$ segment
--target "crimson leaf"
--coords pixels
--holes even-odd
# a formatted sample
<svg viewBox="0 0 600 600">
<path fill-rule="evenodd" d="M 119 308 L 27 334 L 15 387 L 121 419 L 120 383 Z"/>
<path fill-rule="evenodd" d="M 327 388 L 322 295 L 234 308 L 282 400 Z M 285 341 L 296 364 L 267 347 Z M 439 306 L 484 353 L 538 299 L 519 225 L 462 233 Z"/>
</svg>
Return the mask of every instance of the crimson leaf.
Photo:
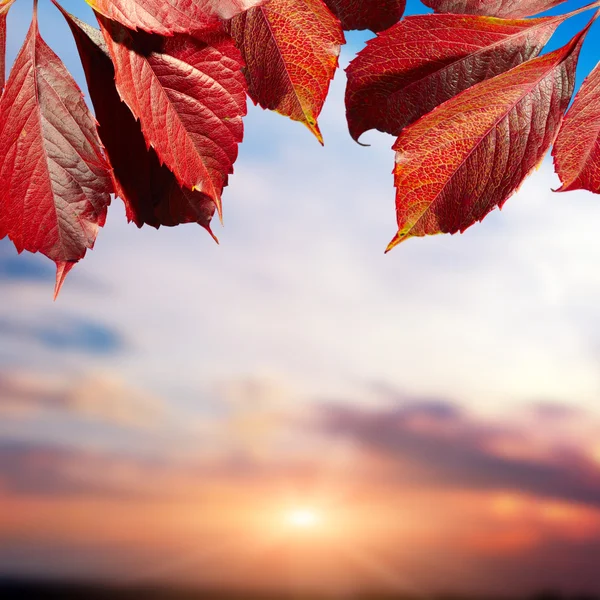
<svg viewBox="0 0 600 600">
<path fill-rule="evenodd" d="M 243 137 L 243 117 L 246 113 L 246 83 L 241 70 L 241 57 L 230 37 L 223 31 L 198 33 L 196 37 L 182 34 L 167 38 L 155 35 L 131 32 L 115 22 L 99 17 L 100 25 L 114 65 L 116 86 L 120 96 L 140 122 L 147 145 L 153 147 L 161 161 L 173 172 L 181 186 L 204 194 L 212 200 L 221 214 L 221 195 L 238 154 L 238 145 Z"/>
<path fill-rule="evenodd" d="M 0 237 L 9 236 L 19 251 L 41 252 L 56 262 L 58 270 L 56 292 L 57 294 L 68 271 L 93 247 L 99 228 L 104 225 L 112 189 L 111 175 L 98 138 L 94 120 L 85 104 L 80 90 L 59 59 L 39 35 L 35 14 L 26 40 L 15 62 L 0 104 L 0 155 L 3 159 L 0 165 Z"/>
<path fill-rule="evenodd" d="M 373 128 L 396 135 L 406 126 L 453 96 L 477 83 L 501 73 L 537 55 L 566 16 L 520 20 L 504 20 L 462 15 L 422 15 L 407 18 L 369 42 L 347 68 L 348 82 L 346 93 L 347 118 L 351 135 L 356 140 L 366 131 Z"/>
<path fill-rule="evenodd" d="M 508 199 L 532 170 L 540 163 L 555 138 L 573 91 L 577 59 L 587 28 L 564 47 L 549 54 L 531 60 L 464 91 L 402 131 L 394 147 L 396 154 L 395 183 L 397 191 L 396 201 L 398 232 L 390 244 L 388 250 L 410 237 L 463 231 Z"/>
</svg>

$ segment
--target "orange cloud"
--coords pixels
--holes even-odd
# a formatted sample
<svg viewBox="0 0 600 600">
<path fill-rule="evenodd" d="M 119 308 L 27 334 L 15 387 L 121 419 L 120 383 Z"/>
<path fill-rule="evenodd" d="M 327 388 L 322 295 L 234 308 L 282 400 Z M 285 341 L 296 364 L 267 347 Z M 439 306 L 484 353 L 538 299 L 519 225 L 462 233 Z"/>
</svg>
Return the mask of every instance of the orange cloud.
<svg viewBox="0 0 600 600">
<path fill-rule="evenodd" d="M 149 393 L 129 386 L 118 377 L 105 373 L 89 373 L 84 376 L 68 375 L 55 376 L 32 371 L 21 371 L 14 372 L 0 372 L 0 414 L 7 418 L 26 418 L 37 417 L 49 411 L 58 411 L 76 416 L 80 418 L 126 427 L 150 427 L 157 424 L 167 414 L 161 400 Z"/>
</svg>

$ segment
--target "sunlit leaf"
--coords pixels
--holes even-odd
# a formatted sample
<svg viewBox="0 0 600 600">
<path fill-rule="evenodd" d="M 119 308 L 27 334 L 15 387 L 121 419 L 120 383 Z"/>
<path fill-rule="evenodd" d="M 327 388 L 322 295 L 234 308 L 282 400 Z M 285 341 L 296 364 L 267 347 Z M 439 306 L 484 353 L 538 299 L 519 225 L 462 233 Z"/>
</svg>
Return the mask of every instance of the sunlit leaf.
<svg viewBox="0 0 600 600">
<path fill-rule="evenodd" d="M 305 124 L 322 143 L 322 138 L 317 121 L 327 95 L 330 82 L 337 68 L 340 49 L 344 36 L 339 21 L 329 10 L 322 0 L 270 0 L 266 5 L 247 11 L 232 20 L 230 30 L 244 57 L 250 95 L 254 102 Z"/>
<path fill-rule="evenodd" d="M 41 252 L 56 262 L 58 267 L 57 293 L 67 272 L 94 244 L 99 229 L 105 222 L 112 184 L 109 168 L 103 155 L 94 120 L 85 104 L 80 90 L 59 59 L 41 38 L 35 17 L 23 46 L 14 64 L 0 104 L 0 206 L 0 237 L 9 236 L 19 251 Z"/>
<path fill-rule="evenodd" d="M 410 237 L 463 231 L 506 201 L 517 189 L 530 172 L 540 163 L 556 136 L 573 91 L 577 60 L 584 35 L 583 31 L 563 48 L 522 64 L 505 73 L 476 85 L 451 99 L 404 130 L 394 145 L 396 156 L 395 178 L 398 233 L 389 245 L 388 250 Z"/>
<path fill-rule="evenodd" d="M 140 122 L 147 145 L 153 147 L 159 158 L 175 175 L 181 186 L 204 194 L 214 202 L 220 213 L 222 189 L 226 186 L 238 153 L 238 145 L 243 137 L 243 117 L 246 113 L 246 83 L 241 70 L 241 57 L 232 40 L 225 32 L 205 32 L 194 37 L 182 34 L 167 38 L 129 31 L 116 23 L 100 17 L 99 21 L 114 65 L 116 85 L 121 98 Z"/>
</svg>

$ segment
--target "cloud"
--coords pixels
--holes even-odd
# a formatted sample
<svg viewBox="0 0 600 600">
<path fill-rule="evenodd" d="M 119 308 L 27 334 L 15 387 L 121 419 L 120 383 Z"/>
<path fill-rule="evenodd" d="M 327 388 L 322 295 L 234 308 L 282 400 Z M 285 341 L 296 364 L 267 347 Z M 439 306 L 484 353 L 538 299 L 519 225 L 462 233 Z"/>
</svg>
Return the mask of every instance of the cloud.
<svg viewBox="0 0 600 600">
<path fill-rule="evenodd" d="M 209 493 L 218 495 L 223 491 L 235 497 L 236 492 L 247 494 L 254 488 L 264 490 L 279 481 L 301 481 L 313 477 L 319 468 L 318 463 L 305 464 L 292 460 L 264 463 L 249 455 L 214 456 L 210 455 L 183 456 L 167 453 L 161 456 L 145 456 L 138 453 L 80 447 L 66 444 L 35 443 L 20 441 L 0 441 L 0 506 L 2 493 L 21 494 L 40 497 L 77 495 L 111 497 L 117 500 L 132 498 L 149 501 L 157 498 L 166 501 L 193 502 Z"/>
<path fill-rule="evenodd" d="M 2 443 L 0 447 L 0 490 L 6 493 L 8 491 L 49 495 L 69 493 L 81 488 L 60 472 L 67 471 L 67 462 L 76 456 L 74 452 L 54 447 L 34 447 L 30 445 Z"/>
<path fill-rule="evenodd" d="M 31 371 L 0 371 L 0 413 L 5 421 L 4 434 L 36 446 L 44 440 L 48 443 L 61 437 L 42 435 L 44 422 L 48 431 L 74 429 L 73 419 L 103 426 L 92 433 L 105 454 L 140 462 L 138 482 L 146 480 L 158 485 L 156 462 L 152 463 L 152 474 L 145 475 L 147 458 L 163 464 L 164 472 L 175 471 L 182 480 L 190 480 L 202 473 L 218 479 L 244 477 L 270 478 L 282 473 L 305 479 L 325 468 L 331 480 L 343 480 L 350 469 L 358 482 L 381 485 L 387 481 L 418 489 L 440 489 L 522 493 L 537 497 L 584 504 L 600 508 L 600 462 L 597 444 L 600 420 L 560 402 L 546 403 L 535 402 L 502 419 L 485 417 L 447 399 L 403 394 L 381 385 L 365 389 L 362 400 L 336 404 L 310 400 L 288 383 L 269 376 L 222 379 L 214 384 L 193 410 L 182 410 L 171 405 L 171 401 L 125 383 L 116 375 L 102 372 L 68 377 Z M 84 428 L 69 437 L 74 447 L 88 448 Z M 138 432 L 118 441 L 106 427 Z M 13 427 L 10 420 L 38 423 L 38 430 Z"/>
<path fill-rule="evenodd" d="M 110 327 L 92 320 L 70 316 L 59 317 L 48 314 L 44 317 L 39 317 L 32 322 L 19 319 L 0 319 L 0 334 L 6 338 L 16 338 L 21 342 L 35 342 L 52 351 L 75 351 L 88 353 L 94 355 L 103 355 L 116 353 L 124 349 L 125 343 L 120 334 Z"/>
<path fill-rule="evenodd" d="M 0 447 L 0 492 L 30 495 L 46 498 L 74 494 L 105 497 L 110 496 L 122 498 L 139 495 L 142 489 L 147 496 L 158 495 L 151 493 L 156 483 L 151 484 L 153 472 L 159 470 L 159 465 L 148 459 L 137 458 L 133 459 L 115 454 L 86 450 L 65 445 L 32 444 L 17 442 L 1 442 Z"/>
<path fill-rule="evenodd" d="M 149 393 L 129 386 L 117 377 L 104 373 L 91 373 L 84 376 L 44 375 L 37 372 L 26 371 L 14 372 L 0 371 L 0 413 L 5 417 L 34 417 L 47 416 L 48 411 L 58 411 L 72 417 L 128 428 L 153 428 L 165 417 L 166 412 L 162 401 Z"/>
<path fill-rule="evenodd" d="M 469 490 L 494 493 L 512 493 L 600 508 L 600 463 L 595 446 L 600 424 L 586 412 L 558 422 L 553 418 L 540 428 L 539 402 L 503 420 L 485 418 L 443 398 L 429 398 L 419 401 L 417 397 L 397 395 L 395 403 L 378 403 L 366 398 L 362 403 L 333 404 L 305 402 L 297 392 L 270 378 L 225 379 L 213 388 L 214 394 L 205 414 L 174 411 L 162 401 L 144 391 L 133 389 L 110 375 L 92 375 L 72 380 L 50 377 L 2 373 L 0 377 L 0 412 L 5 418 L 34 417 L 42 424 L 50 413 L 140 431 L 141 437 L 129 439 L 128 450 L 107 444 L 94 461 L 122 461 L 135 476 L 127 481 L 135 488 L 176 489 L 170 478 L 174 477 L 183 488 L 198 477 L 230 481 L 296 477 L 301 481 L 326 471 L 332 481 L 344 480 L 350 471 L 358 485 L 391 485 L 409 489 L 438 490 Z M 89 468 L 82 465 L 81 473 L 112 471 L 112 467 Z M 81 436 L 72 438 L 73 447 L 83 447 Z M 552 415 L 560 412 L 561 403 L 552 403 Z M 27 442 L 35 448 L 40 442 Z"/>
<path fill-rule="evenodd" d="M 12 245 L 7 238 L 0 241 L 0 281 L 11 282 L 32 282 L 51 283 L 55 278 L 55 268 L 52 264 L 38 256 L 34 256 L 28 253 L 17 256 Z"/>
<path fill-rule="evenodd" d="M 600 508 L 600 465 L 594 461 L 589 448 L 572 446 L 551 438 L 542 443 L 533 432 L 535 425 L 527 425 L 491 423 L 471 417 L 453 403 L 439 401 L 434 403 L 411 404 L 394 408 L 366 409 L 355 407 L 328 406 L 322 410 L 322 426 L 328 435 L 349 440 L 357 444 L 362 451 L 386 460 L 390 468 L 386 473 L 397 481 L 401 480 L 409 485 L 481 490 L 507 490 L 535 496 L 591 505 Z"/>
</svg>

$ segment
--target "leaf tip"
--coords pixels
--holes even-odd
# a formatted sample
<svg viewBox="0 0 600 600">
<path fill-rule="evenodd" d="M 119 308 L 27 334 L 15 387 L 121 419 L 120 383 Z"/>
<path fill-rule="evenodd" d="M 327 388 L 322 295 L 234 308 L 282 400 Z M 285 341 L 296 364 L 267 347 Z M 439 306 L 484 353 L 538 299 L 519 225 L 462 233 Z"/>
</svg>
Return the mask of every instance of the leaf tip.
<svg viewBox="0 0 600 600">
<path fill-rule="evenodd" d="M 64 283 L 68 274 L 77 262 L 56 261 L 57 268 L 56 281 L 54 293 L 54 301 L 56 301 Z"/>
<path fill-rule="evenodd" d="M 578 184 L 576 180 L 575 181 L 565 182 L 561 182 L 560 187 L 556 188 L 552 188 L 552 192 L 557 193 L 562 193 L 584 189 Z"/>
<path fill-rule="evenodd" d="M 321 146 L 324 146 L 324 139 L 317 122 L 315 119 L 308 117 L 305 121 L 306 126 L 317 139 Z"/>
<path fill-rule="evenodd" d="M 210 226 L 211 225 L 204 225 L 204 227 L 209 234 L 218 246 L 220 243 L 217 237 L 212 230 Z"/>
<path fill-rule="evenodd" d="M 408 239 L 409 235 L 402 233 L 399 230 L 394 237 L 388 245 L 385 251 L 385 254 L 387 254 L 397 246 L 401 243 Z"/>
</svg>

